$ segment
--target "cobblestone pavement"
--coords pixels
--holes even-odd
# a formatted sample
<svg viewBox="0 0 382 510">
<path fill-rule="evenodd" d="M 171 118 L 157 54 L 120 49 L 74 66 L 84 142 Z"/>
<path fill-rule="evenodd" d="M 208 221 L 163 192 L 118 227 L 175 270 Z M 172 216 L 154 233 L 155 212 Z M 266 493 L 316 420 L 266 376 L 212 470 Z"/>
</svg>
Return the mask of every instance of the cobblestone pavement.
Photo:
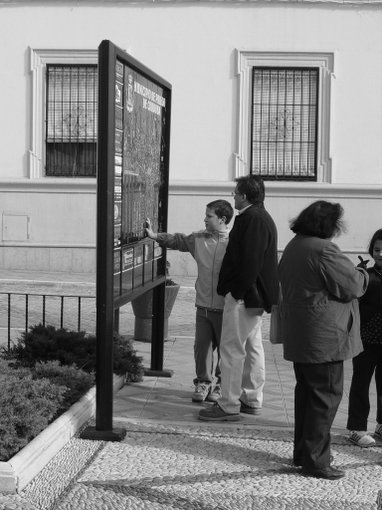
<svg viewBox="0 0 382 510">
<path fill-rule="evenodd" d="M 124 509 L 177 510 L 282 510 L 328 509 L 364 510 L 376 509 L 378 491 L 382 490 L 382 442 L 373 448 L 361 449 L 350 444 L 345 436 L 347 396 L 352 365 L 345 365 L 345 394 L 333 428 L 332 449 L 335 465 L 346 471 L 346 477 L 335 482 L 303 477 L 292 464 L 293 391 L 294 381 L 291 365 L 283 360 L 281 346 L 272 346 L 267 340 L 270 317 L 265 317 L 263 326 L 267 374 L 263 412 L 261 416 L 243 416 L 242 421 L 233 423 L 204 423 L 197 420 L 198 409 L 211 404 L 196 404 L 191 402 L 193 370 L 193 290 L 189 280 L 185 279 L 169 324 L 170 341 L 165 343 L 164 369 L 173 370 L 173 377 L 145 377 L 143 382 L 123 387 L 114 398 L 114 427 L 126 428 L 126 436 L 122 442 L 90 441 L 74 437 L 19 495 L 0 495 L 0 510 L 120 510 Z M 136 348 L 147 366 L 150 361 L 150 344 L 136 342 Z M 123 311 L 123 334 L 133 334 L 133 320 L 127 311 Z M 375 408 L 375 393 L 371 394 L 370 427 L 374 426 Z"/>
<path fill-rule="evenodd" d="M 363 451 L 345 443 L 341 437 L 334 437 L 333 451 L 335 463 L 348 471 L 346 478 L 335 482 L 302 477 L 291 464 L 291 431 L 246 429 L 228 426 L 200 427 L 196 424 L 184 426 L 165 426 L 161 424 L 124 424 L 128 433 L 123 443 L 92 442 L 73 439 L 52 462 L 50 467 L 28 486 L 22 495 L 37 508 L 49 508 L 57 510 L 94 509 L 214 510 L 277 509 L 350 509 L 359 510 L 376 508 L 377 491 L 381 484 L 382 467 L 378 463 L 381 457 L 380 447 Z M 70 472 L 64 473 L 62 466 L 70 466 Z"/>
</svg>

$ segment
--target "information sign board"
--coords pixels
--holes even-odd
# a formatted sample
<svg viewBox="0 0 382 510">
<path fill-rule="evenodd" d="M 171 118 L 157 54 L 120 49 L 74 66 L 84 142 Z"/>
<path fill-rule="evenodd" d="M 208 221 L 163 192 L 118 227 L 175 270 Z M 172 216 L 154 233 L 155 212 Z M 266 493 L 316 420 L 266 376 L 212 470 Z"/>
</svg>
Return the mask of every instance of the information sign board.
<svg viewBox="0 0 382 510">
<path fill-rule="evenodd" d="M 155 231 L 167 231 L 167 219 L 171 97 L 171 85 L 145 66 L 106 39 L 99 45 L 99 94 L 97 188 L 97 357 L 96 428 L 87 434 L 96 437 L 114 438 L 117 434 L 112 431 L 113 369 L 113 345 L 112 341 L 118 308 L 153 288 L 152 339 L 151 365 L 153 369 L 163 371 L 163 344 L 164 304 L 166 269 L 166 252 L 156 243 L 145 236 L 145 219 L 149 217 Z"/>
<path fill-rule="evenodd" d="M 166 231 L 167 196 L 168 190 L 168 156 L 171 96 L 171 88 L 163 81 L 134 61 L 128 56 L 117 51 L 115 62 L 114 104 L 114 156 L 114 202 L 113 243 L 114 255 L 113 280 L 115 305 L 119 305 L 131 299 L 133 293 L 153 282 L 165 274 L 164 251 L 155 243 L 145 238 L 144 226 L 146 218 L 150 218 L 154 230 Z"/>
</svg>

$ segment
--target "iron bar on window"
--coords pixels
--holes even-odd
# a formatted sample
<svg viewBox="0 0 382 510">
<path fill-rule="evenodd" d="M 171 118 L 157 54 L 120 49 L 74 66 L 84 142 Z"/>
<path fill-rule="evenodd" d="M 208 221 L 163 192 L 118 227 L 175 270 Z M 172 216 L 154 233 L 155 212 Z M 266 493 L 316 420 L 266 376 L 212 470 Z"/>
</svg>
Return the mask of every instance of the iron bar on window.
<svg viewBox="0 0 382 510">
<path fill-rule="evenodd" d="M 74 176 L 78 177 L 95 176 L 96 170 L 97 111 L 98 103 L 97 80 L 97 65 L 58 65 L 48 64 L 47 68 L 46 89 L 46 176 Z"/>
<path fill-rule="evenodd" d="M 313 68 L 254 67 L 252 77 L 252 98 L 251 173 L 262 175 L 266 179 L 316 180 L 317 172 L 317 146 L 318 100 L 319 68 Z"/>
</svg>

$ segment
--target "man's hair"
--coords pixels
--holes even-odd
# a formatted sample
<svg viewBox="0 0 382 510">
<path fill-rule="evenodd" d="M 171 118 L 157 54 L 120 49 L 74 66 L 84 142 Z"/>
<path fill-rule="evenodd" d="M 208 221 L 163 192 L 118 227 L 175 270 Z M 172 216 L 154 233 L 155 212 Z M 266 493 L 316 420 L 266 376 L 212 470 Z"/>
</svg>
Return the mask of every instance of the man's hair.
<svg viewBox="0 0 382 510">
<path fill-rule="evenodd" d="M 205 206 L 208 208 L 214 210 L 214 211 L 218 218 L 222 218 L 224 216 L 226 219 L 226 224 L 228 225 L 232 218 L 234 213 L 234 211 L 231 205 L 228 201 L 219 199 L 211 202 Z"/>
<path fill-rule="evenodd" d="M 241 194 L 245 194 L 248 202 L 254 204 L 263 203 L 265 195 L 264 184 L 263 180 L 259 175 L 250 174 L 249 175 L 236 178 L 235 180 L 237 183 L 237 189 Z"/>
<path fill-rule="evenodd" d="M 345 229 L 342 221 L 343 209 L 339 203 L 332 203 L 320 200 L 315 202 L 314 202 L 304 209 L 291 223 L 290 228 L 294 233 L 299 234 L 317 237 L 324 239 L 328 239 L 340 234 Z"/>
<path fill-rule="evenodd" d="M 382 240 L 382 229 L 378 229 L 373 235 L 369 245 L 368 252 L 371 256 L 373 256 L 373 252 L 374 246 L 377 240 Z"/>
</svg>

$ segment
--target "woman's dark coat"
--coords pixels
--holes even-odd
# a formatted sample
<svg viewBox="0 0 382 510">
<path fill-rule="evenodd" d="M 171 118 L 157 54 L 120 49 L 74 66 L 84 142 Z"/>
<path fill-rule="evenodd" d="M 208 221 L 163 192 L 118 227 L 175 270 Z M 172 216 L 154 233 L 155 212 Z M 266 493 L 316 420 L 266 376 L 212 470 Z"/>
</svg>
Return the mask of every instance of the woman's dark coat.
<svg viewBox="0 0 382 510">
<path fill-rule="evenodd" d="M 280 313 L 281 328 L 284 342 L 284 358 L 290 361 L 300 363 L 320 363 L 343 360 L 353 358 L 363 350 L 360 335 L 360 322 L 357 298 L 363 295 L 367 288 L 368 276 L 366 271 L 355 267 L 336 245 L 327 239 L 300 235 L 296 235 L 286 247 L 279 265 L 279 273 L 283 297 Z"/>
</svg>

